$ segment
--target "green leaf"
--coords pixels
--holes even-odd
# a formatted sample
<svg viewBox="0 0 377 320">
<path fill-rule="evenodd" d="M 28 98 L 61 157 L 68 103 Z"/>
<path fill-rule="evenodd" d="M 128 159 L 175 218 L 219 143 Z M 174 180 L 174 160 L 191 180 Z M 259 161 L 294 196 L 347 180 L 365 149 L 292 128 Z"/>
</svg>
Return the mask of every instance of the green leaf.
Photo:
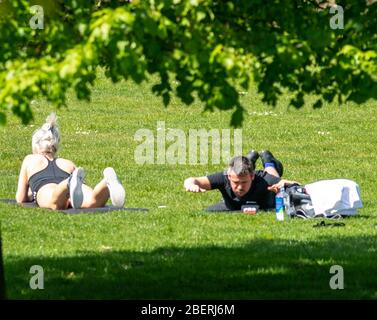
<svg viewBox="0 0 377 320">
<path fill-rule="evenodd" d="M 323 106 L 323 102 L 320 98 L 319 101 L 318 99 L 314 105 L 313 104 L 313 109 L 318 109 L 322 107 Z"/>
<path fill-rule="evenodd" d="M 292 105 L 297 109 L 301 108 L 304 104 L 304 94 L 301 92 L 299 92 L 296 96 L 296 97 L 291 100 L 290 103 Z"/>
</svg>

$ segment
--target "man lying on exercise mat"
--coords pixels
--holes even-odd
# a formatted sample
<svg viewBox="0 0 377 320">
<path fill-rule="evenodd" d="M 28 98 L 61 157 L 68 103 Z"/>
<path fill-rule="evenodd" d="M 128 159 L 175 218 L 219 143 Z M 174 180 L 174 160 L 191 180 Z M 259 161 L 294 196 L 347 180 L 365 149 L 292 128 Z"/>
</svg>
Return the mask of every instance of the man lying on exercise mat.
<svg viewBox="0 0 377 320">
<path fill-rule="evenodd" d="M 219 172 L 208 176 L 187 178 L 184 182 L 185 189 L 189 192 L 204 192 L 208 190 L 217 189 L 221 192 L 224 200 L 225 210 L 240 210 L 242 206 L 251 202 L 257 204 L 260 209 L 267 210 L 275 207 L 275 195 L 281 187 L 299 183 L 294 181 L 280 179 L 283 173 L 283 166 L 281 162 L 275 158 L 271 152 L 266 150 L 259 153 L 253 150 L 251 150 L 246 157 L 242 156 L 236 156 L 231 160 L 227 169 L 225 172 Z M 261 157 L 264 168 L 264 170 L 255 170 L 255 166 L 256 160 Z"/>
<path fill-rule="evenodd" d="M 57 158 L 56 154 L 59 148 L 60 139 L 60 135 L 56 120 L 57 120 L 55 113 L 51 113 L 47 119 L 45 124 L 40 128 L 35 131 L 32 137 L 32 148 L 33 154 L 27 155 L 24 159 L 21 167 L 16 195 L 16 201 L 19 203 L 33 201 L 40 207 L 61 210 L 67 209 L 71 207 L 76 208 L 92 208 L 103 207 L 109 198 L 111 198 L 112 204 L 117 207 L 123 207 L 125 200 L 125 191 L 116 174 L 113 168 L 106 168 L 103 172 L 104 178 L 92 189 L 84 183 L 84 170 L 76 167 L 72 161 L 61 158 Z"/>
</svg>

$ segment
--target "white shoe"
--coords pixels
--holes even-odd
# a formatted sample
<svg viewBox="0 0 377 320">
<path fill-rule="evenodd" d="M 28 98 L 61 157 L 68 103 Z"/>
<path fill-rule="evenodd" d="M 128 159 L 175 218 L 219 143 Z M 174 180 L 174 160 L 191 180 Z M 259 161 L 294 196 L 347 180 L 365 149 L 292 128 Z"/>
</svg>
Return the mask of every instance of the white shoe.
<svg viewBox="0 0 377 320">
<path fill-rule="evenodd" d="M 78 168 L 73 171 L 69 181 L 69 186 L 70 198 L 72 207 L 76 209 L 81 208 L 81 206 L 83 202 L 83 195 L 82 186 L 85 174 L 84 169 L 82 168 Z"/>
<path fill-rule="evenodd" d="M 123 207 L 125 202 L 125 190 L 118 178 L 113 168 L 109 167 L 103 171 L 103 174 L 109 190 L 111 202 L 112 202 L 113 206 L 118 207 Z"/>
</svg>

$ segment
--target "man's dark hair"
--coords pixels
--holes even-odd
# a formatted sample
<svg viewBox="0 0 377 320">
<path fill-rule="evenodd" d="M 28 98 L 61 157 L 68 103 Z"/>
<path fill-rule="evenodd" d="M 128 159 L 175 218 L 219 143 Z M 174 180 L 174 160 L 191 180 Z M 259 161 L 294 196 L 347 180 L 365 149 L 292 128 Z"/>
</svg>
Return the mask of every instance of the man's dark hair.
<svg viewBox="0 0 377 320">
<path fill-rule="evenodd" d="M 254 169 L 254 164 L 247 158 L 243 156 L 236 156 L 230 160 L 228 168 L 228 173 L 233 172 L 238 176 L 252 175 L 254 173 L 255 167 Z"/>
</svg>

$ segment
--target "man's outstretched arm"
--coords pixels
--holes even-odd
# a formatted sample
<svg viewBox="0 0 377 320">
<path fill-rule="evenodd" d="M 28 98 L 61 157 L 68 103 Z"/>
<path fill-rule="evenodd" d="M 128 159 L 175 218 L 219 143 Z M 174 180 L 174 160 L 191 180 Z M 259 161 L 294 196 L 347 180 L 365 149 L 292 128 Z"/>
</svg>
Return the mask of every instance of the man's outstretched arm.
<svg viewBox="0 0 377 320">
<path fill-rule="evenodd" d="M 294 181 L 282 179 L 277 183 L 268 187 L 268 190 L 277 193 L 279 192 L 280 188 L 289 186 L 294 184 L 298 184 L 299 185 L 300 183 L 296 181 Z"/>
<path fill-rule="evenodd" d="M 209 179 L 205 176 L 201 177 L 193 177 L 187 178 L 184 182 L 184 187 L 186 191 L 191 192 L 204 192 L 208 190 L 211 190 L 211 185 Z"/>
</svg>

